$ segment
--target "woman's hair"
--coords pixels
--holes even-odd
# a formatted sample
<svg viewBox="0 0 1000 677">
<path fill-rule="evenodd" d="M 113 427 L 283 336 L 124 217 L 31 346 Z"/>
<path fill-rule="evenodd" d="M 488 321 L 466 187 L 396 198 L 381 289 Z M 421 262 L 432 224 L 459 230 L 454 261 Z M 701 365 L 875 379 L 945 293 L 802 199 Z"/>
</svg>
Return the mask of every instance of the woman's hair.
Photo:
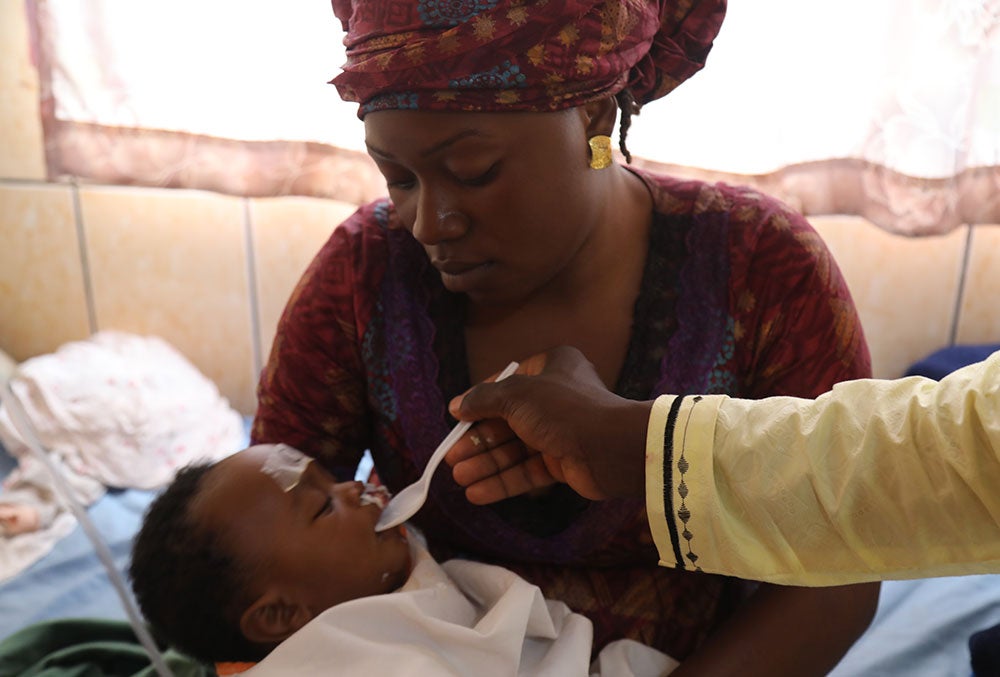
<svg viewBox="0 0 1000 677">
<path fill-rule="evenodd" d="M 621 113 L 619 124 L 619 147 L 627 163 L 631 163 L 631 155 L 627 147 L 626 140 L 628 131 L 631 125 L 631 117 L 639 113 L 640 107 L 632 94 L 630 89 L 626 88 L 616 94 L 615 98 Z"/>
<path fill-rule="evenodd" d="M 239 617 L 252 601 L 249 591 L 252 569 L 226 552 L 219 536 L 191 518 L 191 507 L 212 468 L 213 464 L 196 464 L 180 469 L 174 481 L 150 504 L 133 546 L 129 575 L 140 609 L 157 634 L 171 646 L 202 661 L 258 661 L 268 653 L 269 648 L 250 642 L 240 632 Z"/>
</svg>

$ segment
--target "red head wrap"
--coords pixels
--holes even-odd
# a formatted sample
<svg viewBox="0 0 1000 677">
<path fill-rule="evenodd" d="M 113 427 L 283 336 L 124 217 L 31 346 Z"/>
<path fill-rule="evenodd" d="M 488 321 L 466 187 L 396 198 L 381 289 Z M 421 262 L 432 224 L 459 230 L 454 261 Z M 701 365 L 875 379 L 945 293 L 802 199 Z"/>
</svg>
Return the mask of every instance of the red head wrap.
<svg viewBox="0 0 1000 677">
<path fill-rule="evenodd" d="M 344 25 L 347 60 L 342 73 L 332 80 L 344 100 L 360 103 L 359 118 L 374 110 L 391 109 L 493 111 L 544 111 L 564 109 L 613 95 L 628 86 L 639 105 L 663 96 L 702 67 L 725 15 L 725 0 L 332 0 L 334 12 Z"/>
</svg>

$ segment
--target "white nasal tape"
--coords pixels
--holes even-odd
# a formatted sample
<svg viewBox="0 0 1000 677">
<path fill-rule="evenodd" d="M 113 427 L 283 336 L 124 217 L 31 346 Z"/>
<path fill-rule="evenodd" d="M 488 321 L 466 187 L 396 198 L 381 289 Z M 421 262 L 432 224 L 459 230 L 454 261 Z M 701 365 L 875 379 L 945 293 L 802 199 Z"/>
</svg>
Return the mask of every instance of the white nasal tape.
<svg viewBox="0 0 1000 677">
<path fill-rule="evenodd" d="M 298 484 L 304 471 L 313 459 L 299 451 L 285 444 L 277 444 L 274 448 L 261 467 L 261 472 L 273 478 L 282 490 L 287 493 Z"/>
</svg>

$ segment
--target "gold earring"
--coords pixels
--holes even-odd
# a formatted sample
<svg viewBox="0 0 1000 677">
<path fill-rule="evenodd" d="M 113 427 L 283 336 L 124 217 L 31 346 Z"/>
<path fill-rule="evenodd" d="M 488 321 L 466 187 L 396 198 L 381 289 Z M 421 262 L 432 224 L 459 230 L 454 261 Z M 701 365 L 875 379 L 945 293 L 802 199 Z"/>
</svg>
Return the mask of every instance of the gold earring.
<svg viewBox="0 0 1000 677">
<path fill-rule="evenodd" d="M 588 139 L 591 156 L 589 164 L 590 168 L 599 170 L 607 167 L 612 164 L 611 142 L 611 137 L 604 135 L 596 135 Z"/>
</svg>

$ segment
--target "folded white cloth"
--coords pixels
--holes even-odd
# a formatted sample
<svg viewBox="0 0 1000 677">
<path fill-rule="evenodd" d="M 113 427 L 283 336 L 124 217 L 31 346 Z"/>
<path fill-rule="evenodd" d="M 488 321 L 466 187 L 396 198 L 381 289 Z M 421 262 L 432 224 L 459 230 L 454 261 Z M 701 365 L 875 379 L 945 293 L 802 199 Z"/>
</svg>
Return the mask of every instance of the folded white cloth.
<svg viewBox="0 0 1000 677">
<path fill-rule="evenodd" d="M 540 589 L 505 568 L 464 560 L 451 560 L 439 566 L 416 537 L 411 540 L 415 566 L 405 586 L 393 593 L 358 599 L 332 607 L 315 618 L 243 675 L 250 677 L 329 674 L 414 676 L 541 677 L 660 677 L 675 669 L 677 662 L 661 652 L 629 639 L 611 643 L 591 665 L 592 623 L 585 617 L 570 610 L 563 602 L 543 599 Z"/>
<path fill-rule="evenodd" d="M 101 498 L 107 487 L 153 489 L 168 483 L 180 467 L 197 460 L 215 461 L 238 450 L 243 440 L 242 419 L 209 379 L 162 339 L 109 331 L 97 333 L 87 340 L 65 344 L 54 353 L 32 358 L 20 364 L 10 379 L 11 388 L 27 414 L 51 460 L 69 484 L 77 501 L 86 506 Z M 0 503 L 26 506 L 39 512 L 41 529 L 28 533 L 0 537 L 0 581 L 10 577 L 50 551 L 56 541 L 71 530 L 75 522 L 56 494 L 48 469 L 31 451 L 5 409 L 0 409 L 0 441 L 19 464 L 5 480 Z"/>
</svg>

